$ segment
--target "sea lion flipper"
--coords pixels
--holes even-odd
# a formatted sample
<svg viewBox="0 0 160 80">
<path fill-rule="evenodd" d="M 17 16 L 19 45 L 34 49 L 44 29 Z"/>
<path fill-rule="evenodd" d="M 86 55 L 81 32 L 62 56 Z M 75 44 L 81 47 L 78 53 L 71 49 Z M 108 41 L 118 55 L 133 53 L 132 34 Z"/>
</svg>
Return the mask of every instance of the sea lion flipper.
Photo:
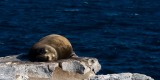
<svg viewBox="0 0 160 80">
<path fill-rule="evenodd" d="M 74 58 L 79 57 L 75 54 L 74 50 L 70 56 L 70 58 Z"/>
</svg>

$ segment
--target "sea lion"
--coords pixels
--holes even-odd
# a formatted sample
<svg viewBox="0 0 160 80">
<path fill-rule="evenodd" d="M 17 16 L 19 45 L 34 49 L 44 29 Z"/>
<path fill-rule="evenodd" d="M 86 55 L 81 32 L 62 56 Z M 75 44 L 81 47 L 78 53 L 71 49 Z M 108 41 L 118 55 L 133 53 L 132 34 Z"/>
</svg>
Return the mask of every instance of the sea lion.
<svg viewBox="0 0 160 80">
<path fill-rule="evenodd" d="M 75 56 L 75 54 L 74 54 L 72 46 L 68 39 L 60 35 L 56 34 L 53 34 L 46 36 L 41 39 L 36 43 L 32 46 L 28 54 L 29 60 L 32 61 L 40 61 L 44 62 L 49 61 L 56 61 L 56 60 L 69 58 L 73 56 Z"/>
</svg>

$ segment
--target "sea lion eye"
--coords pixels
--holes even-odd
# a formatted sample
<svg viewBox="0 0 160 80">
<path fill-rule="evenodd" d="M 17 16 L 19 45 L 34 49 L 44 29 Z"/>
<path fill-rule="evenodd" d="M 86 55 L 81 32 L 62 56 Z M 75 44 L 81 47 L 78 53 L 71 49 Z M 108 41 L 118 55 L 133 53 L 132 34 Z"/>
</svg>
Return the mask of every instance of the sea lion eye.
<svg viewBox="0 0 160 80">
<path fill-rule="evenodd" d="M 42 48 L 43 49 L 39 49 L 38 52 L 39 54 L 43 54 L 46 53 L 46 50 Z"/>
</svg>

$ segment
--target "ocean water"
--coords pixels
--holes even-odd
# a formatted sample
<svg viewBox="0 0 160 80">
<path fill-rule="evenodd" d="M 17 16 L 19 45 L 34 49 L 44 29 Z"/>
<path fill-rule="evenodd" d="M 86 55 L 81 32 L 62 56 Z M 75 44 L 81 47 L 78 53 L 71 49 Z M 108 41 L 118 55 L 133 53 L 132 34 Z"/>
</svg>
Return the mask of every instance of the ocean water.
<svg viewBox="0 0 160 80">
<path fill-rule="evenodd" d="M 160 0 L 0 0 L 0 56 L 5 56 L 18 54 L 23 53 L 27 53 L 30 47 L 41 38 L 49 34 L 60 34 L 66 36 L 70 40 L 77 55 L 81 57 L 85 56 L 88 57 L 93 57 L 97 58 L 102 66 L 102 70 L 97 74 L 105 74 L 126 72 L 139 73 L 145 74 L 152 77 L 156 80 L 160 80 L 160 8 Z"/>
</svg>

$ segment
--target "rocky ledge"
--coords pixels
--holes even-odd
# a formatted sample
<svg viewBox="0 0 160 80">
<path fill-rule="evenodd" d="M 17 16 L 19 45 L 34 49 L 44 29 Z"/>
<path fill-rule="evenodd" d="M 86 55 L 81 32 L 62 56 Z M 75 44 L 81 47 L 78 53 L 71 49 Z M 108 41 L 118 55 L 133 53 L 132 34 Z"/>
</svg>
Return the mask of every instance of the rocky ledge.
<svg viewBox="0 0 160 80">
<path fill-rule="evenodd" d="M 14 56 L 10 56 L 2 57 L 0 59 L 0 80 L 155 80 L 150 77 L 142 74 L 134 73 L 126 73 L 114 74 L 100 75 L 96 75 L 96 74 L 101 68 L 101 66 L 96 58 L 82 57 L 75 58 L 69 59 L 60 60 L 55 62 L 31 62 L 26 59 L 20 55 L 12 55 Z"/>
</svg>

